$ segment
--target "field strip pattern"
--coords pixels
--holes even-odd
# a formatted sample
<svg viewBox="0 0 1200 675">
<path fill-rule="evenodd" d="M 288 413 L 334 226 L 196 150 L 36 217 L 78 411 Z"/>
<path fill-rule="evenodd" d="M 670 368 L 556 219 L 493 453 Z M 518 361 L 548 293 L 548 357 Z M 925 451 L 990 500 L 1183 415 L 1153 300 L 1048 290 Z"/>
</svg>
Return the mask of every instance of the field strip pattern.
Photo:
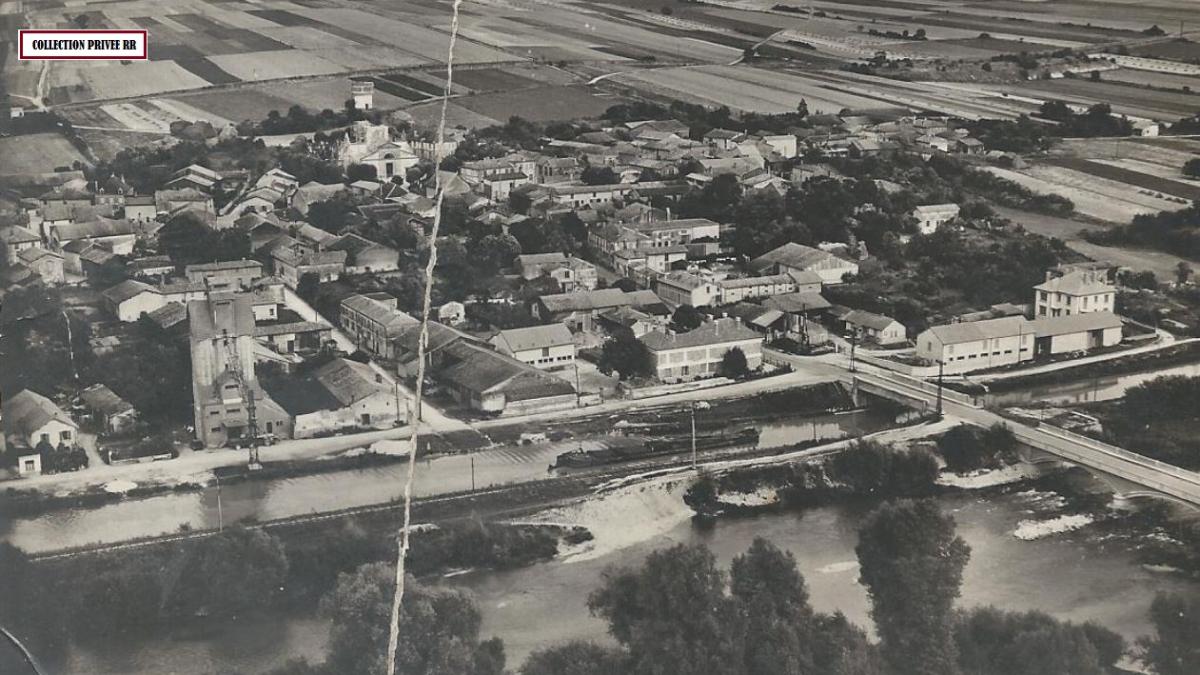
<svg viewBox="0 0 1200 675">
<path fill-rule="evenodd" d="M 151 115 L 139 108 L 128 103 L 119 103 L 100 106 L 103 111 L 122 125 L 131 130 L 166 133 L 170 132 L 169 123 L 160 118 Z"/>
<path fill-rule="evenodd" d="M 172 99 L 151 99 L 150 103 L 182 120 L 193 122 L 206 120 L 218 129 L 232 125 L 232 121 L 218 115 L 206 112 L 180 101 Z"/>
</svg>

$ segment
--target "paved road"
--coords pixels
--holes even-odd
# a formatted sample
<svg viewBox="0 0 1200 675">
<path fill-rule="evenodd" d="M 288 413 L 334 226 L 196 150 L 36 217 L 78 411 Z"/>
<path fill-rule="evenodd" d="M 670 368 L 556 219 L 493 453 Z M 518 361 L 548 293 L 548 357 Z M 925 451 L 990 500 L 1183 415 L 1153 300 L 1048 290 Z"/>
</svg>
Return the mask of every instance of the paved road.
<svg viewBox="0 0 1200 675">
<path fill-rule="evenodd" d="M 978 426 L 989 427 L 999 423 L 1009 427 L 1020 441 L 1077 465 L 1117 477 L 1144 487 L 1150 492 L 1158 492 L 1200 508 L 1200 474 L 1157 461 L 1132 452 L 1048 425 L 1030 426 L 1004 418 L 972 403 L 971 398 L 955 392 L 943 392 L 943 407 L 945 414 Z M 867 367 L 852 376 L 861 383 L 889 390 L 908 398 L 922 401 L 931 406 L 936 404 L 935 386 L 925 382 Z"/>
</svg>

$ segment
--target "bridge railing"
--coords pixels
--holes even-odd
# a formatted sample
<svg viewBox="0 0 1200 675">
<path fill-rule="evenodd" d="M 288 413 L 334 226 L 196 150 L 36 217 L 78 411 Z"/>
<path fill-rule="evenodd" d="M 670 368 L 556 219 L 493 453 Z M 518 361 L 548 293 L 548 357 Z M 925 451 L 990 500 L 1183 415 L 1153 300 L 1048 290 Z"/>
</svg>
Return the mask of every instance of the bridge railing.
<svg viewBox="0 0 1200 675">
<path fill-rule="evenodd" d="M 1042 423 L 1037 425 L 1038 429 L 1051 435 L 1102 451 L 1106 453 L 1157 471 L 1195 484 L 1200 486 L 1200 473 L 1195 472 L 1130 451 L 1126 449 L 1103 442 L 1085 435 L 1052 425 Z"/>
<path fill-rule="evenodd" d="M 869 373 L 871 374 L 861 373 L 854 376 L 867 381 L 871 378 L 898 386 L 916 390 L 928 395 L 936 397 L 939 389 L 937 385 L 915 377 L 911 377 L 896 373 L 881 374 Z M 982 407 L 976 402 L 975 398 L 957 391 L 949 389 L 943 386 L 940 391 L 943 399 L 976 408 Z"/>
</svg>

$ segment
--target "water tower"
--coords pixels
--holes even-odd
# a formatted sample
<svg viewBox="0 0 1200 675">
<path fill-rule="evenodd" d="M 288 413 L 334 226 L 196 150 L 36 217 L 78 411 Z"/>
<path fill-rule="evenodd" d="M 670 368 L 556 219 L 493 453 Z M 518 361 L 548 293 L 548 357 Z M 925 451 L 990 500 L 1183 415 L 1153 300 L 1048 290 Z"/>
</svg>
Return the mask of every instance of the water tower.
<svg viewBox="0 0 1200 675">
<path fill-rule="evenodd" d="M 374 82 L 368 79 L 360 78 L 353 78 L 351 81 L 351 92 L 354 108 L 360 110 L 369 110 L 373 108 L 373 104 Z"/>
</svg>

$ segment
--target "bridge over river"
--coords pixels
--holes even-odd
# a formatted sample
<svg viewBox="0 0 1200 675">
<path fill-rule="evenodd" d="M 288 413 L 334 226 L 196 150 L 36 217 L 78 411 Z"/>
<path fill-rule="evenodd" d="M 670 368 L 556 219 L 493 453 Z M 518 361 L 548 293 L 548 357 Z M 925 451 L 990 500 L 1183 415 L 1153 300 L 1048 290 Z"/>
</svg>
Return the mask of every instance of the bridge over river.
<svg viewBox="0 0 1200 675">
<path fill-rule="evenodd" d="M 988 427 L 1000 423 L 1010 428 L 1020 442 L 1053 458 L 1083 467 L 1111 486 L 1118 495 L 1126 497 L 1152 497 L 1165 499 L 1200 509 L 1200 473 L 1190 471 L 1048 424 L 1031 425 L 1008 419 L 984 408 L 976 398 L 942 387 L 941 394 L 943 413 L 978 426 Z M 932 411 L 937 407 L 938 385 L 896 373 L 861 371 L 845 374 L 853 392 L 866 392 Z"/>
</svg>

